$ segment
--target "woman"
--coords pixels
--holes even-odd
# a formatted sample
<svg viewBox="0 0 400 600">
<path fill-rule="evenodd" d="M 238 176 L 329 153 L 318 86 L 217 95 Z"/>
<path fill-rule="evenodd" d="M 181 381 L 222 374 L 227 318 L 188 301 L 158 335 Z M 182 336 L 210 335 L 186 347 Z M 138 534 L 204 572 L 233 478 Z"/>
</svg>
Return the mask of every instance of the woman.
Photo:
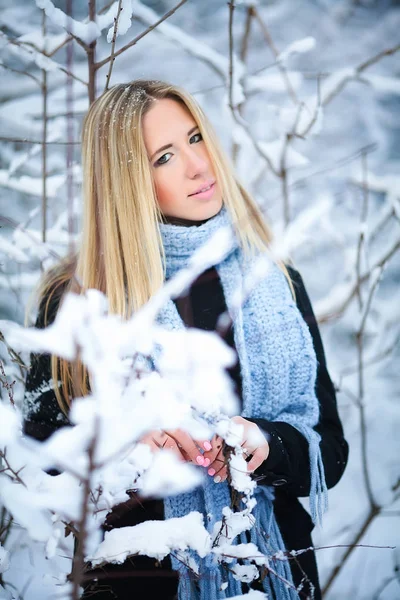
<svg viewBox="0 0 400 600">
<path fill-rule="evenodd" d="M 191 255 L 222 226 L 232 226 L 236 242 L 228 256 L 196 279 L 186 296 L 169 303 L 159 318 L 166 327 L 192 326 L 214 331 L 220 314 L 232 308 L 232 293 L 243 281 L 243 274 L 260 254 L 268 251 L 272 237 L 255 202 L 239 183 L 205 115 L 188 92 L 160 81 L 139 81 L 115 86 L 103 94 L 88 110 L 83 126 L 84 225 L 79 253 L 49 273 L 42 284 L 37 325 L 41 327 L 53 320 L 64 292 L 97 288 L 107 295 L 111 312 L 127 317 L 145 303 L 166 280 L 186 265 Z M 348 450 L 337 411 L 335 393 L 327 370 L 319 331 L 301 277 L 293 268 L 274 264 L 268 275 L 255 288 L 234 319 L 225 341 L 237 351 L 238 362 L 230 371 L 243 411 L 235 418 L 243 427 L 249 469 L 258 479 L 256 525 L 239 540 L 254 542 L 269 555 L 281 549 L 296 550 L 311 546 L 311 533 L 325 489 L 338 483 L 346 465 Z M 321 597 L 314 553 L 306 552 L 289 561 L 273 561 L 277 576 L 267 571 L 249 585 L 239 583 L 229 572 L 206 560 L 201 565 L 199 579 L 175 560 L 165 560 L 160 567 L 146 557 L 132 557 L 123 565 L 90 572 L 84 597 L 125 598 L 142 594 L 165 598 L 175 598 L 179 571 L 179 598 L 225 598 L 252 588 L 266 590 L 275 599 Z M 203 442 L 203 449 L 183 431 L 149 433 L 142 439 L 155 451 L 167 445 L 183 459 L 206 468 L 208 475 L 202 488 L 164 501 L 150 501 L 132 509 L 129 502 L 113 510 L 106 520 L 105 529 L 135 524 L 148 519 L 180 516 L 194 509 L 203 512 L 209 530 L 221 518 L 220 509 L 231 502 L 222 440 L 216 436 Z M 70 399 L 88 393 L 88 377 L 83 367 L 43 355 L 34 358 L 27 382 L 25 431 L 40 440 L 67 423 Z M 309 496 L 313 520 L 298 502 L 297 496 Z"/>
</svg>

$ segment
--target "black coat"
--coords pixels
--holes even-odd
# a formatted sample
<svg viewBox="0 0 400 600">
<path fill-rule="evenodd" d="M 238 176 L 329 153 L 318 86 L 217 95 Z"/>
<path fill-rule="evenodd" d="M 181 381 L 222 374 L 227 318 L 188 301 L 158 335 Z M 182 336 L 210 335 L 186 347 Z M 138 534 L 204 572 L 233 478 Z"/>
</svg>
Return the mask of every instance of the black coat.
<svg viewBox="0 0 400 600">
<path fill-rule="evenodd" d="M 308 496 L 310 489 L 310 477 L 308 443 L 300 432 L 292 426 L 283 422 L 270 422 L 263 419 L 252 419 L 267 435 L 270 447 L 269 457 L 255 472 L 259 485 L 275 486 L 275 515 L 288 551 L 312 546 L 311 533 L 313 526 L 310 516 L 298 500 L 298 496 Z M 348 457 L 348 447 L 337 410 L 335 391 L 327 369 L 323 347 L 318 327 L 310 301 L 299 273 L 292 268 L 288 268 L 295 289 L 297 305 L 311 332 L 318 363 L 316 393 L 320 403 L 320 419 L 315 429 L 321 434 L 321 449 L 327 486 L 331 488 L 338 482 L 344 471 Z M 173 598 L 176 588 L 176 576 L 171 570 L 168 558 L 156 568 L 153 560 L 146 557 L 133 557 L 122 565 L 109 567 L 92 573 L 100 580 L 85 592 L 85 599 L 96 589 L 96 599 L 130 598 L 133 592 L 137 598 L 143 593 L 150 597 L 162 593 L 162 599 Z M 44 440 L 59 427 L 69 423 L 60 411 L 53 390 L 46 385 L 51 377 L 49 355 L 33 356 L 26 383 L 24 428 L 26 433 L 40 440 Z M 193 283 L 187 296 L 176 300 L 177 307 L 186 325 L 214 331 L 219 315 L 227 309 L 222 288 L 216 269 L 212 268 L 205 272 Z M 133 525 L 146 520 L 163 518 L 163 501 L 149 501 L 130 509 L 128 503 L 115 508 L 106 520 L 105 529 Z M 299 556 L 291 565 L 295 583 L 299 584 L 305 574 L 316 588 L 315 599 L 320 598 L 320 592 L 315 557 L 312 551 Z M 48 310 L 49 323 L 55 318 L 62 289 L 53 297 Z M 241 380 L 239 364 L 229 370 L 241 398 Z M 36 326 L 44 327 L 43 310 L 39 310 Z M 234 349 L 233 331 L 229 330 L 226 340 Z M 305 584 L 301 597 L 308 598 L 310 587 Z M 249 588 L 243 583 L 243 591 Z"/>
</svg>

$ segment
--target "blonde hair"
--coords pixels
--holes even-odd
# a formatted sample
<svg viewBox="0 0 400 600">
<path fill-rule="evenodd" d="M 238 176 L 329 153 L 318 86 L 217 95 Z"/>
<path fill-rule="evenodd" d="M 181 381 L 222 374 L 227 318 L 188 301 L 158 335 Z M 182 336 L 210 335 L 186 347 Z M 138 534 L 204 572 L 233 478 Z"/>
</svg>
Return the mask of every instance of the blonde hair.
<svg viewBox="0 0 400 600">
<path fill-rule="evenodd" d="M 40 292 L 44 297 L 57 282 L 70 280 L 65 289 L 83 293 L 90 288 L 95 288 L 107 295 L 110 311 L 127 318 L 147 301 L 163 285 L 165 273 L 164 256 L 159 227 L 162 216 L 158 204 L 151 169 L 144 142 L 142 123 L 144 115 L 151 109 L 153 102 L 167 98 L 182 103 L 191 114 L 199 128 L 209 154 L 224 203 L 235 226 L 239 241 L 245 253 L 268 249 L 272 235 L 256 203 L 236 178 L 232 164 L 222 148 L 210 122 L 194 98 L 182 88 L 161 81 L 147 80 L 136 80 L 130 83 L 115 85 L 103 94 L 91 105 L 84 119 L 82 133 L 83 196 L 84 203 L 83 226 L 80 248 L 76 256 L 61 264 L 58 277 L 54 272 L 45 278 Z M 88 378 L 84 368 L 78 362 L 71 364 L 53 355 L 52 360 L 52 374 L 54 383 L 61 378 L 62 387 L 55 386 L 57 398 L 61 408 L 67 412 L 71 398 L 88 393 Z M 82 282 L 79 290 L 76 281 Z"/>
</svg>

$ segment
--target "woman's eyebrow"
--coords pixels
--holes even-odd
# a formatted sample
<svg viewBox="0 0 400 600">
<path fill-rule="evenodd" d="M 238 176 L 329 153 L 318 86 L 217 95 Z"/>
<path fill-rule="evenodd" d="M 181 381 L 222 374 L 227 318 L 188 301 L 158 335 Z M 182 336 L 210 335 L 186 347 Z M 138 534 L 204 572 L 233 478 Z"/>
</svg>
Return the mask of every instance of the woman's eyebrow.
<svg viewBox="0 0 400 600">
<path fill-rule="evenodd" d="M 152 160 L 156 154 L 167 149 L 171 148 L 173 144 L 169 143 L 161 147 L 153 153 L 151 157 L 150 156 L 150 160 Z M 198 129 L 200 128 L 196 125 L 190 129 L 187 133 L 187 136 L 191 135 L 196 129 Z"/>
</svg>

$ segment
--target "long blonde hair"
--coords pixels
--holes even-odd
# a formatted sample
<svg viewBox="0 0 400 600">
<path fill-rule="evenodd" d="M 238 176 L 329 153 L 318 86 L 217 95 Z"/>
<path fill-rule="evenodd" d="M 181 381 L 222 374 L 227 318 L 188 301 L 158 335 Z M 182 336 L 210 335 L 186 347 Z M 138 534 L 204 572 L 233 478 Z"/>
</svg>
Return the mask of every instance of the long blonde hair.
<svg viewBox="0 0 400 600">
<path fill-rule="evenodd" d="M 145 147 L 142 127 L 143 117 L 151 108 L 154 101 L 168 98 L 179 102 L 188 109 L 200 130 L 211 160 L 224 203 L 235 225 L 239 242 L 246 253 L 266 249 L 271 243 L 271 233 L 256 203 L 236 178 L 232 164 L 222 148 L 210 122 L 194 98 L 182 88 L 161 81 L 147 80 L 136 80 L 128 84 L 115 85 L 99 97 L 90 107 L 83 122 L 82 139 L 83 193 L 84 207 L 81 243 L 77 256 L 65 261 L 43 281 L 40 292 L 43 297 L 50 293 L 52 286 L 61 281 L 65 284 L 65 291 L 72 290 L 81 294 L 91 287 L 102 291 L 108 298 L 110 312 L 127 318 L 140 307 L 163 285 L 165 272 L 163 251 L 159 228 L 162 217 L 158 204 L 150 164 Z M 61 408 L 67 412 L 71 398 L 88 393 L 88 377 L 79 360 L 72 364 L 53 355 L 52 360 L 52 376 L 55 383 L 61 379 L 61 389 L 55 384 L 56 395 Z"/>
</svg>

